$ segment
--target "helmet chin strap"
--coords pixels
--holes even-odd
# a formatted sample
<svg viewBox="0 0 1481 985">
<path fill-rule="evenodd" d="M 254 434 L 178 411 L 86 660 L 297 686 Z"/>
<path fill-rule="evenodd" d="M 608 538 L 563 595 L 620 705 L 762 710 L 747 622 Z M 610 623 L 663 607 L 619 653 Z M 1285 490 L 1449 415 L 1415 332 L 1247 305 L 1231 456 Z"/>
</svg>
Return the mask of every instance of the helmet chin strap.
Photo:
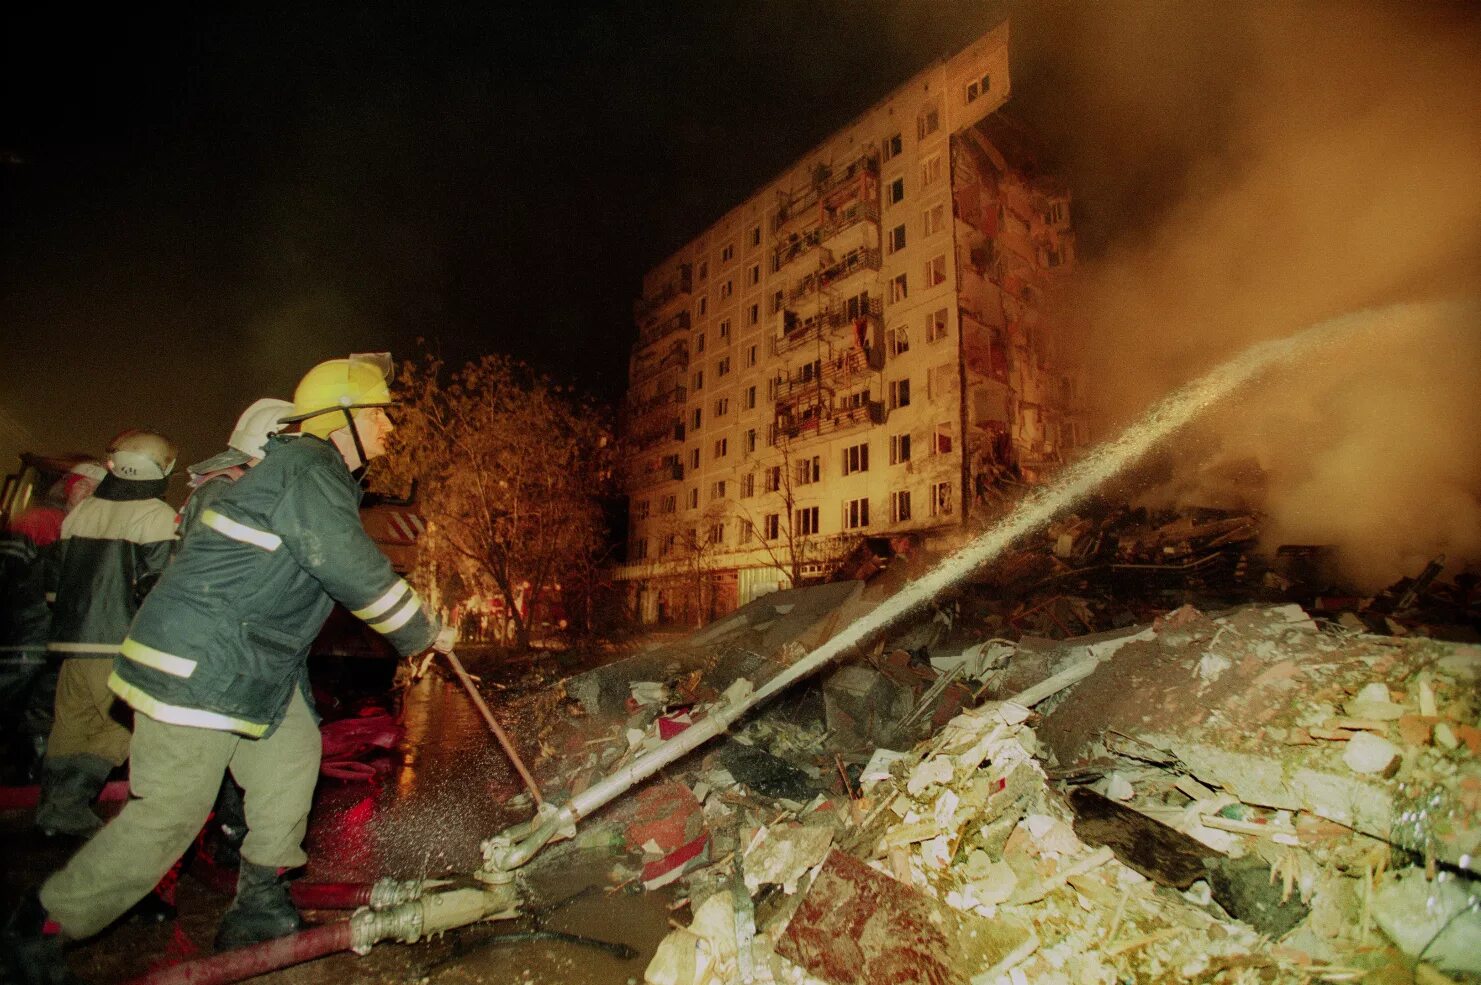
<svg viewBox="0 0 1481 985">
<path fill-rule="evenodd" d="M 350 408 L 341 408 L 347 422 L 349 431 L 360 463 L 349 471 L 358 483 L 363 479 L 368 467 L 368 459 L 363 445 L 352 413 Z"/>
</svg>

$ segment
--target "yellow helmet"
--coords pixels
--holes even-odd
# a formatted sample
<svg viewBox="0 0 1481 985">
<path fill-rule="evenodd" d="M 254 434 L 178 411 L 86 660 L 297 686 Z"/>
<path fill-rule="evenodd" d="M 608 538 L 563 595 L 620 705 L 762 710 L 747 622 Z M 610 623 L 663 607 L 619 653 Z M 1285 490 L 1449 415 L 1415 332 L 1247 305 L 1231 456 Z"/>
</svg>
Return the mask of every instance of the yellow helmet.
<svg viewBox="0 0 1481 985">
<path fill-rule="evenodd" d="M 347 424 L 350 410 L 362 407 L 390 406 L 392 401 L 387 382 L 390 374 L 391 362 L 389 353 L 353 354 L 347 359 L 328 360 L 315 366 L 302 378 L 294 392 L 292 412 L 280 418 L 283 423 L 301 422 L 300 432 L 323 438 Z"/>
</svg>

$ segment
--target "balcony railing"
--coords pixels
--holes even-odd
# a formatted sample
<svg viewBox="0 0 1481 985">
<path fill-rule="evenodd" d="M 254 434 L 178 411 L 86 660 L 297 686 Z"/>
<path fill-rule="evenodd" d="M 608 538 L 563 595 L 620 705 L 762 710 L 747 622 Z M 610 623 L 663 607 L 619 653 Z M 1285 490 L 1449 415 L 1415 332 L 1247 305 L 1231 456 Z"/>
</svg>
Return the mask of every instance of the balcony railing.
<svg viewBox="0 0 1481 985">
<path fill-rule="evenodd" d="M 879 206 L 874 200 L 860 199 L 831 214 L 825 212 L 823 218 L 799 232 L 793 232 L 774 247 L 772 265 L 773 272 L 777 272 L 815 247 L 827 242 L 838 235 L 862 222 L 879 223 Z"/>
<path fill-rule="evenodd" d="M 646 325 L 640 329 L 638 347 L 642 348 L 651 345 L 676 332 L 690 328 L 690 314 L 687 308 L 662 321 Z"/>
<path fill-rule="evenodd" d="M 627 485 L 630 490 L 639 490 L 683 478 L 684 470 L 682 463 L 672 462 L 666 462 L 656 465 L 652 465 L 636 469 L 629 475 Z"/>
<path fill-rule="evenodd" d="M 786 376 L 780 375 L 773 378 L 770 389 L 772 399 L 781 400 L 812 390 L 825 390 L 832 392 L 883 367 L 883 359 L 879 358 L 877 366 L 869 356 L 880 346 L 871 346 L 869 350 L 855 346 L 820 361 L 819 369 L 813 370 L 806 368 Z"/>
<path fill-rule="evenodd" d="M 793 192 L 782 200 L 773 216 L 773 232 L 782 229 L 788 221 L 804 213 L 811 207 L 835 192 L 855 182 L 867 185 L 877 180 L 879 161 L 877 150 L 871 146 L 852 161 L 837 169 L 820 165 L 814 172 L 807 185 Z"/>
<path fill-rule="evenodd" d="M 657 350 L 644 351 L 634 358 L 630 375 L 630 384 L 635 387 L 668 369 L 686 369 L 689 363 L 688 340 L 682 338 L 675 340 L 661 355 L 657 355 Z"/>
<path fill-rule="evenodd" d="M 628 417 L 631 421 L 639 420 L 655 410 L 666 407 L 672 404 L 683 404 L 687 397 L 687 391 L 684 385 L 676 385 L 653 396 L 641 402 L 629 402 Z"/>
<path fill-rule="evenodd" d="M 867 338 L 879 339 L 882 314 L 882 299 L 870 296 L 861 304 L 857 298 L 836 302 L 812 315 L 801 317 L 790 311 L 779 313 L 780 330 L 773 338 L 772 349 L 773 355 L 781 355 L 811 341 L 818 341 L 828 332 L 863 321 Z"/>
<path fill-rule="evenodd" d="M 779 417 L 771 427 L 771 439 L 773 444 L 782 439 L 797 439 L 839 432 L 870 424 L 883 424 L 886 418 L 884 404 L 880 401 L 868 401 L 857 405 L 834 409 L 826 408 L 815 405 L 811 408 L 804 408 L 802 414 Z"/>
<path fill-rule="evenodd" d="M 676 298 L 690 294 L 692 290 L 692 267 L 688 264 L 682 264 L 674 276 L 651 295 L 637 299 L 634 303 L 634 318 L 640 323 L 656 316 L 663 307 Z"/>
<path fill-rule="evenodd" d="M 813 292 L 827 289 L 856 273 L 867 270 L 880 270 L 882 252 L 876 247 L 857 247 L 818 270 L 805 276 L 786 296 L 788 303 L 794 302 Z"/>
</svg>

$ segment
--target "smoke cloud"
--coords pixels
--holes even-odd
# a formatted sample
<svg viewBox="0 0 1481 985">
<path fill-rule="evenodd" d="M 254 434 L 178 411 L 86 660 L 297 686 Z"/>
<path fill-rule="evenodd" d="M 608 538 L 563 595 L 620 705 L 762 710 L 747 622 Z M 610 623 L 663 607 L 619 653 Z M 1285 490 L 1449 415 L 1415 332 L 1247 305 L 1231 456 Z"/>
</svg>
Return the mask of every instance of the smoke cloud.
<svg viewBox="0 0 1481 985">
<path fill-rule="evenodd" d="M 1110 203 L 1109 210 L 1076 217 L 1091 234 L 1068 310 L 1106 434 L 1130 420 L 1156 398 L 1258 340 L 1288 335 L 1335 315 L 1406 301 L 1481 297 L 1481 46 L 1475 12 L 1455 5 L 1222 5 L 1125 7 L 1091 25 L 1078 10 L 1060 10 L 1071 66 L 1060 70 L 1069 93 L 1087 97 L 1057 120 L 1073 152 L 1064 165 L 1082 200 Z M 1309 365 L 1291 366 L 1219 410 L 1168 451 L 1178 479 L 1148 494 L 1149 502 L 1250 506 L 1266 511 L 1269 542 L 1334 544 L 1348 577 L 1371 591 L 1445 553 L 1452 571 L 1481 562 L 1481 322 L 1475 305 L 1387 326 Z"/>
</svg>

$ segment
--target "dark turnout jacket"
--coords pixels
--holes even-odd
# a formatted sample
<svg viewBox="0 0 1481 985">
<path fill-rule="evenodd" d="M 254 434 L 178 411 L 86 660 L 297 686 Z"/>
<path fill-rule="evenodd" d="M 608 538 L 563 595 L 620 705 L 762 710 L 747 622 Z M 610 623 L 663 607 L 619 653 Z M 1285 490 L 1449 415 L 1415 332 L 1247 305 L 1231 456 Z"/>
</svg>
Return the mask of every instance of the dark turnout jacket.
<svg viewBox="0 0 1481 985">
<path fill-rule="evenodd" d="M 137 711 L 162 722 L 236 732 L 253 738 L 269 734 L 281 721 L 303 673 L 308 649 L 337 600 L 383 636 L 404 656 L 428 649 L 440 628 L 412 588 L 394 570 L 363 529 L 358 511 L 361 490 L 333 445 L 314 436 L 276 436 L 270 439 L 264 459 L 214 499 L 186 538 L 179 553 L 141 609 L 115 663 L 109 687 Z"/>
<path fill-rule="evenodd" d="M 120 650 L 139 605 L 168 563 L 175 539 L 175 510 L 159 497 L 165 492 L 165 480 L 125 480 L 109 474 L 92 495 L 77 506 L 64 520 L 58 544 L 51 626 L 48 650 L 63 657 L 113 658 Z"/>
</svg>

